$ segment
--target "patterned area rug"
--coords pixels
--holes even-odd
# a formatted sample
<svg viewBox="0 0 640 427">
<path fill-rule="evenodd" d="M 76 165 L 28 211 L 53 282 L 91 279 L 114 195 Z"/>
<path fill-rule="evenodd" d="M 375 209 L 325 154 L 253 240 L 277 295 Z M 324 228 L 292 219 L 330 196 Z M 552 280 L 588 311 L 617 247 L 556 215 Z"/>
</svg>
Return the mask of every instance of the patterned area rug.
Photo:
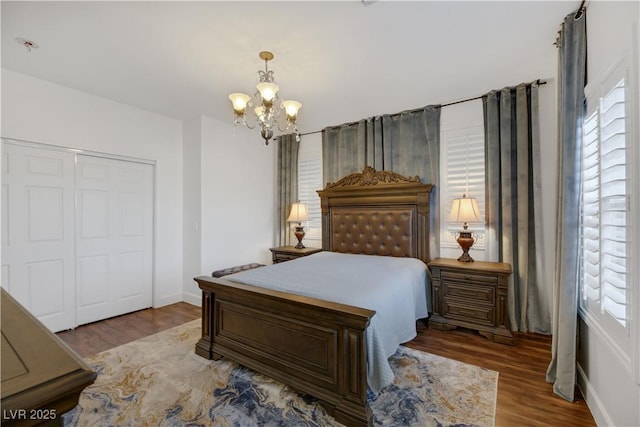
<svg viewBox="0 0 640 427">
<path fill-rule="evenodd" d="M 86 361 L 99 373 L 96 382 L 82 393 L 78 406 L 64 416 L 64 426 L 232 426 L 236 427 L 259 426 L 340 426 L 320 405 L 276 381 L 226 360 L 210 361 L 195 355 L 194 346 L 200 336 L 200 319 L 177 327 L 89 357 Z M 390 359 L 396 377 L 394 383 L 370 400 L 375 426 L 494 426 L 498 372 L 403 347 Z"/>
</svg>

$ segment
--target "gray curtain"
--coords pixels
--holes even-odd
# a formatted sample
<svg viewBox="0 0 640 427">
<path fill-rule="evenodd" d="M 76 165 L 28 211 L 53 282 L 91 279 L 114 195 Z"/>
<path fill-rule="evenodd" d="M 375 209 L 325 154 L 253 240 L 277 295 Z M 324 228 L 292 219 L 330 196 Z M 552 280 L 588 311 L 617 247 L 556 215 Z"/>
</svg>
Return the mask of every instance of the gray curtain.
<svg viewBox="0 0 640 427">
<path fill-rule="evenodd" d="M 369 136 L 373 123 L 371 119 L 362 119 L 360 121 L 323 129 L 322 134 L 323 180 L 327 183 L 331 183 L 335 182 L 347 174 L 362 171 L 366 165 L 374 167 L 373 153 Z"/>
<path fill-rule="evenodd" d="M 510 87 L 497 91 L 492 91 L 483 97 L 485 135 L 487 247 L 489 259 L 511 264 L 513 272 L 509 282 L 508 313 L 512 330 L 550 333 L 550 313 L 542 280 L 542 241 L 540 224 L 541 218 L 540 155 L 538 114 L 538 88 L 536 84 L 522 84 L 516 87 Z"/>
<path fill-rule="evenodd" d="M 378 170 L 387 170 L 410 176 L 418 175 L 423 182 L 437 184 L 439 173 L 440 106 L 430 106 L 423 108 L 391 115 L 379 116 L 337 126 L 323 129 L 322 134 L 323 162 L 323 175 L 325 182 L 334 182 L 347 174 L 362 171 L 365 166 L 371 166 Z"/>
<path fill-rule="evenodd" d="M 282 135 L 277 137 L 277 179 L 276 190 L 278 198 L 276 205 L 276 232 L 277 246 L 287 246 L 292 245 L 292 234 L 290 231 L 290 225 L 287 220 L 291 204 L 297 202 L 298 196 L 297 185 L 298 187 L 298 160 L 299 144 L 295 134 Z"/>
<path fill-rule="evenodd" d="M 406 176 L 418 175 L 424 183 L 438 184 L 440 175 L 439 162 L 440 112 L 441 106 L 429 106 L 419 110 L 403 112 L 399 114 L 382 116 L 381 123 L 382 138 L 375 140 L 374 147 L 381 146 L 376 152 L 382 152 L 382 169 L 391 170 Z"/>
<path fill-rule="evenodd" d="M 581 127 L 583 119 L 585 102 L 584 89 L 586 77 L 586 9 L 566 16 L 557 43 L 559 49 L 558 74 L 558 214 L 555 278 L 554 285 L 552 359 L 547 371 L 547 381 L 553 383 L 553 391 L 566 400 L 573 401 L 576 382 L 576 346 L 579 270 L 580 221 Z"/>
<path fill-rule="evenodd" d="M 380 116 L 338 126 L 325 128 L 322 133 L 323 165 L 323 180 L 328 183 L 334 182 L 348 174 L 362 171 L 366 165 L 379 170 L 393 171 L 406 176 L 419 176 L 422 182 L 436 185 L 431 193 L 432 206 L 439 206 L 438 186 L 440 173 L 439 166 L 440 138 L 440 118 L 441 106 L 437 105 L 391 115 Z M 430 228 L 435 231 L 430 234 L 430 258 L 439 257 L 439 209 L 431 209 Z"/>
<path fill-rule="evenodd" d="M 374 132 L 372 139 L 376 159 L 382 157 L 382 164 L 374 167 L 399 173 L 406 176 L 418 175 L 422 182 L 435 184 L 431 194 L 431 206 L 439 207 L 440 149 L 440 124 L 441 106 L 437 105 L 393 115 L 384 115 L 381 119 L 381 124 L 379 132 Z M 439 256 L 440 241 L 440 222 L 439 213 L 440 209 L 434 207 L 431 211 L 430 224 L 430 258 L 435 258 Z M 382 137 L 374 138 L 381 133 Z"/>
</svg>

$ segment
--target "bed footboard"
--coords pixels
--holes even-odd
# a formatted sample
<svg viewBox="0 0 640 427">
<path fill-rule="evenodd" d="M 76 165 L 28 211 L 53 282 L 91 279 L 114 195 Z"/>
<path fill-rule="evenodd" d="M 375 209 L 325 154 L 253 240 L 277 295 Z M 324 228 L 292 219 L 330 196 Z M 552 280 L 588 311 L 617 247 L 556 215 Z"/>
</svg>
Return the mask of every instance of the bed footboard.
<svg viewBox="0 0 640 427">
<path fill-rule="evenodd" d="M 196 345 L 196 354 L 212 360 L 226 357 L 254 370 L 278 380 L 298 391 L 314 396 L 337 421 L 349 426 L 371 426 L 371 413 L 367 400 L 366 329 L 374 311 L 236 283 L 223 279 L 204 276 L 195 278 L 202 291 L 202 337 Z"/>
</svg>

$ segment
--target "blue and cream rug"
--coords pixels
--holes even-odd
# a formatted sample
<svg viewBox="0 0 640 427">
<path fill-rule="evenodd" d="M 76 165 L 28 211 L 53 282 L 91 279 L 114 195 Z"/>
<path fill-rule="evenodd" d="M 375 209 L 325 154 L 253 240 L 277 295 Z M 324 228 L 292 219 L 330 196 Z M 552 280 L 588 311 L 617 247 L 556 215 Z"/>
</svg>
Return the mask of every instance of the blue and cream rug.
<svg viewBox="0 0 640 427">
<path fill-rule="evenodd" d="M 89 357 L 86 361 L 99 373 L 96 381 L 81 394 L 78 406 L 64 416 L 64 426 L 231 426 L 235 427 L 268 426 L 336 426 L 340 425 L 312 400 L 269 378 L 242 367 L 228 360 L 210 361 L 195 355 L 194 346 L 201 334 L 200 319 L 177 327 Z M 498 373 L 493 371 L 407 348 L 401 347 L 391 359 L 396 381 L 370 401 L 376 426 L 494 426 Z"/>
</svg>

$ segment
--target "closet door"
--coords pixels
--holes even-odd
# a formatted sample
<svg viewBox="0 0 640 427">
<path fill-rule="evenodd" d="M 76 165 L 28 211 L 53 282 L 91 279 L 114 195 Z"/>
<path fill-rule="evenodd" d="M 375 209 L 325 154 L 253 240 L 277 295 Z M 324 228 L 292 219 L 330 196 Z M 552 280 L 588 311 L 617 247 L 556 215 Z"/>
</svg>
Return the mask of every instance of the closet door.
<svg viewBox="0 0 640 427">
<path fill-rule="evenodd" d="M 77 324 L 83 324 L 152 306 L 153 214 L 153 165 L 82 155 L 78 155 L 76 169 L 76 278 L 77 300 Z"/>
<path fill-rule="evenodd" d="M 74 153 L 18 145 L 3 142 L 2 158 L 2 286 L 35 316 L 54 332 L 75 327 L 74 268 Z"/>
</svg>

